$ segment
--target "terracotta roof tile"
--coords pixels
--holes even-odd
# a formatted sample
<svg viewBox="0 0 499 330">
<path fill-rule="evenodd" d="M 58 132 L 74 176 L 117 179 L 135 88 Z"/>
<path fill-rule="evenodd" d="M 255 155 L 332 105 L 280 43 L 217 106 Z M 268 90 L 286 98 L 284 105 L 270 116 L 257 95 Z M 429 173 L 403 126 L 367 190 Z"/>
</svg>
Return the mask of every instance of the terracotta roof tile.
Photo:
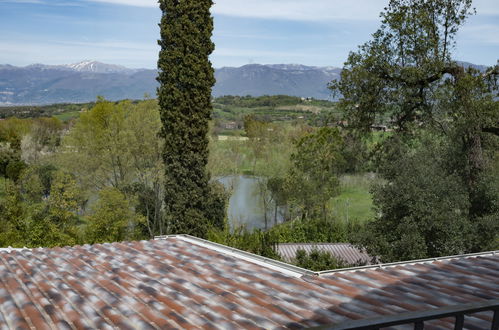
<svg viewBox="0 0 499 330">
<path fill-rule="evenodd" d="M 185 236 L 176 236 L 160 240 L 80 246 L 53 249 L 13 250 L 0 252 L 0 320 L 1 328 L 73 329 L 96 328 L 102 329 L 225 328 L 230 329 L 293 328 L 310 327 L 355 319 L 429 309 L 438 307 L 499 298 L 499 254 L 493 254 L 380 266 L 315 274 L 311 272 Z M 480 327 L 490 321 L 491 313 L 481 313 L 466 318 L 467 325 Z M 448 320 L 440 320 L 430 323 L 436 327 L 449 325 Z"/>
</svg>

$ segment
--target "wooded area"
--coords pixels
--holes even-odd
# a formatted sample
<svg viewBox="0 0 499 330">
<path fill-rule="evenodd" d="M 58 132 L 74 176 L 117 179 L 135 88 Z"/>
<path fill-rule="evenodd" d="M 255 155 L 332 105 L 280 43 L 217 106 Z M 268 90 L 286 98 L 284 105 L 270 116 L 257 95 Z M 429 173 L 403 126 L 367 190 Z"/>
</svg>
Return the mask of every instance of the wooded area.
<svg viewBox="0 0 499 330">
<path fill-rule="evenodd" d="M 172 233 L 187 233 L 277 259 L 274 244 L 288 242 L 350 242 L 387 262 L 499 249 L 499 138 L 498 65 L 483 71 L 460 66 L 452 57 L 456 33 L 473 12 L 471 0 L 392 0 L 382 15 L 382 24 L 371 40 L 349 55 L 339 80 L 331 82 L 330 88 L 339 98 L 338 103 L 285 96 L 244 97 L 226 96 L 212 100 L 213 72 L 207 58 L 212 51 L 210 1 L 199 5 L 201 32 L 183 36 L 165 17 L 162 27 L 161 84 L 158 100 L 109 102 L 101 98 L 94 104 L 45 107 L 43 113 L 31 108 L 3 110 L 8 118 L 0 122 L 0 245 L 18 247 L 56 246 L 141 239 Z M 231 190 L 218 182 L 221 177 L 247 175 L 258 180 L 258 194 L 265 217 L 263 229 L 251 230 L 230 222 L 226 215 Z M 346 266 L 343 262 L 317 252 L 307 255 L 299 253 L 297 264 L 312 269 Z M 188 47 L 199 37 L 199 58 L 188 57 L 180 67 L 174 67 L 183 53 L 174 47 Z M 192 8 L 168 7 L 166 0 L 161 8 L 181 18 Z"/>
</svg>

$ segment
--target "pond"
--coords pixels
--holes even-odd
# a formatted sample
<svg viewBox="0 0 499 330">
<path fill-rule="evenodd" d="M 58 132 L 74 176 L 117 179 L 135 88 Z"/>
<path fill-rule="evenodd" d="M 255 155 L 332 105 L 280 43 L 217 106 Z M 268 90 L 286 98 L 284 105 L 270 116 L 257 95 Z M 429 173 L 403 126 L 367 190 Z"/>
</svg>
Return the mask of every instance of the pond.
<svg viewBox="0 0 499 330">
<path fill-rule="evenodd" d="M 269 228 L 278 223 L 283 222 L 283 218 L 282 211 L 279 207 L 276 209 L 275 205 L 265 188 L 265 179 L 260 177 L 243 175 L 234 175 L 217 178 L 231 194 L 227 214 L 229 223 L 232 228 L 239 226 L 245 226 L 248 230 Z"/>
</svg>

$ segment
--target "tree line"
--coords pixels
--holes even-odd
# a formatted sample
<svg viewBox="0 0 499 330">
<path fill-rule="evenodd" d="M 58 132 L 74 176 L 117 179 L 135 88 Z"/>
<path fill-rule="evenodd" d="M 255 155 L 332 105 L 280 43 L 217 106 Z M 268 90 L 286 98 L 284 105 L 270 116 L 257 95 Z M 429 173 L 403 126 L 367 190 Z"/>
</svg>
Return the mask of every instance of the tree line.
<svg viewBox="0 0 499 330">
<path fill-rule="evenodd" d="M 331 83 L 330 88 L 341 96 L 335 108 L 344 114 L 341 127 L 337 127 L 337 113 L 325 112 L 310 122 L 272 123 L 249 115 L 243 120 L 247 141 L 228 141 L 225 145 L 213 143 L 209 135 L 212 110 L 211 88 L 215 80 L 208 58 L 214 47 L 210 40 L 213 23 L 209 11 L 212 1 L 179 2 L 159 1 L 163 12 L 160 44 L 158 100 L 110 102 L 100 99 L 76 121 L 65 124 L 54 118 L 24 120 L 13 118 L 0 122 L 0 174 L 4 179 L 0 207 L 1 245 L 6 246 L 52 246 L 148 238 L 158 234 L 187 233 L 276 258 L 273 245 L 286 241 L 350 241 L 386 262 L 480 251 L 499 248 L 499 191 L 497 65 L 484 72 L 460 66 L 452 57 L 455 34 L 473 12 L 470 0 L 392 0 L 382 14 L 382 24 L 371 40 L 349 55 L 339 80 Z M 229 172 L 240 173 L 244 171 L 261 176 L 262 203 L 283 211 L 288 222 L 267 230 L 250 232 L 241 228 L 231 228 L 226 219 L 228 194 L 210 175 Z M 342 223 L 331 214 L 332 200 L 341 193 L 341 177 L 348 173 L 363 173 L 368 171 L 377 178 L 371 189 L 376 213 L 366 224 Z M 394 131 L 381 135 L 372 134 L 371 126 L 388 119 L 394 125 Z M 250 100 L 243 97 L 224 97 L 222 102 L 237 105 Z M 331 264 L 322 255 L 309 256 L 319 263 Z M 256 104 L 272 100 L 264 96 L 255 100 Z M 279 97 L 282 102 L 295 102 L 295 98 Z M 301 255 L 303 264 L 312 261 Z"/>
</svg>

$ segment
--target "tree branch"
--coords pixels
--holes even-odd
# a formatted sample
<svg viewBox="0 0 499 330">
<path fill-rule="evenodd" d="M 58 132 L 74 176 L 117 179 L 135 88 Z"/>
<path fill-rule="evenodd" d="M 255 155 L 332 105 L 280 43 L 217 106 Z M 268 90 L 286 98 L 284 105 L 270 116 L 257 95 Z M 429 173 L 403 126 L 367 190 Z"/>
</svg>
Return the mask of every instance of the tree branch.
<svg viewBox="0 0 499 330">
<path fill-rule="evenodd" d="M 483 127 L 482 130 L 484 132 L 493 134 L 497 136 L 499 136 L 499 127 Z"/>
<path fill-rule="evenodd" d="M 454 78 L 459 79 L 465 72 L 463 67 L 459 66 L 446 66 L 436 73 L 428 77 L 421 79 L 413 81 L 403 78 L 399 76 L 392 76 L 385 71 L 380 72 L 381 77 L 388 80 L 406 84 L 407 86 L 411 87 L 415 87 L 426 86 L 442 78 L 443 74 L 451 74 Z"/>
<path fill-rule="evenodd" d="M 499 75 L 499 65 L 496 65 L 496 66 L 489 68 L 486 72 L 482 74 L 482 77 L 486 78 L 491 76 L 498 75 Z"/>
</svg>

